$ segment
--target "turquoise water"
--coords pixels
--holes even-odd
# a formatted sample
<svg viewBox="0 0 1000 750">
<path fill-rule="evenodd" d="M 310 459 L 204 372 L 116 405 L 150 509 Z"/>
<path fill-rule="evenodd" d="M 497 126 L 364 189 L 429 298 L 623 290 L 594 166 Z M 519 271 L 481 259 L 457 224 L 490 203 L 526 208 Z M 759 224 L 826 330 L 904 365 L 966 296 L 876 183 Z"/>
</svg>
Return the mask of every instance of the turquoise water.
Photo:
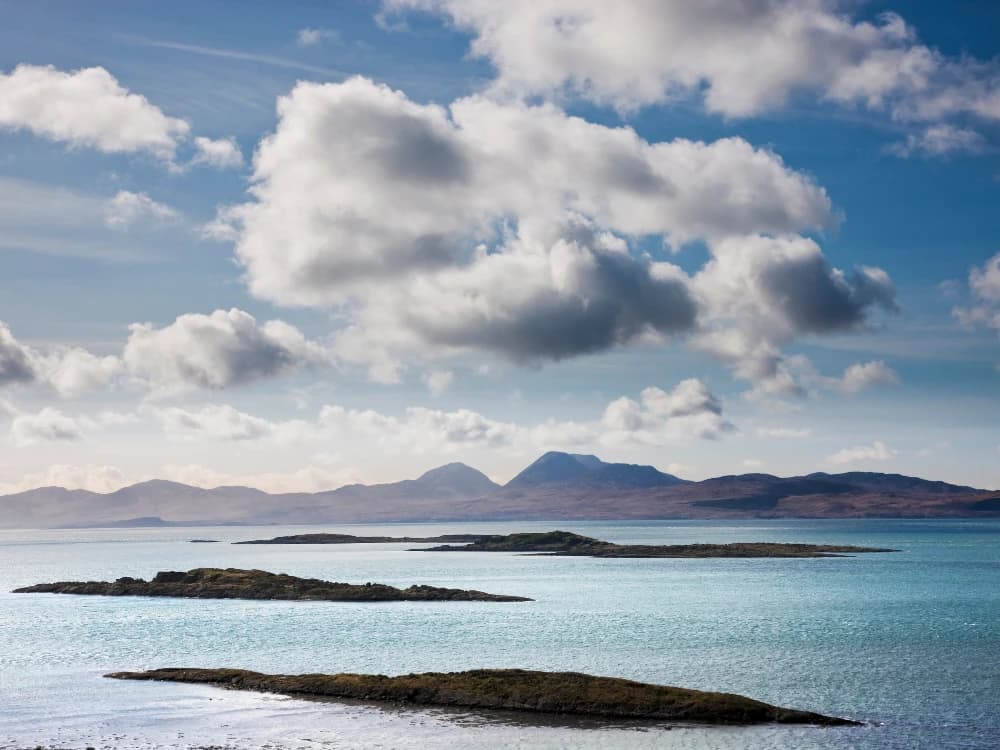
<svg viewBox="0 0 1000 750">
<path fill-rule="evenodd" d="M 408 545 L 250 546 L 187 543 L 198 536 L 230 541 L 320 530 L 393 535 L 541 530 L 554 524 L 454 524 L 0 532 L 0 591 L 41 581 L 148 577 L 159 570 L 211 566 L 251 567 L 342 581 L 443 585 L 530 596 L 534 603 L 328 603 L 174 600 L 0 594 L 0 747 L 190 747 L 199 746 L 532 748 L 1000 748 L 1000 522 L 771 521 L 739 522 L 559 523 L 559 527 L 622 543 L 670 543 L 761 540 L 841 543 L 897 547 L 903 552 L 843 559 L 757 560 L 622 560 L 465 553 L 437 554 L 404 551 Z M 586 723 L 500 714 L 485 717 L 458 711 L 405 710 L 238 693 L 199 686 L 120 682 L 101 678 L 107 671 L 166 666 L 230 666 L 267 671 L 400 673 L 504 666 L 570 670 L 743 694 L 778 704 L 864 720 L 865 728 L 726 728 Z"/>
</svg>

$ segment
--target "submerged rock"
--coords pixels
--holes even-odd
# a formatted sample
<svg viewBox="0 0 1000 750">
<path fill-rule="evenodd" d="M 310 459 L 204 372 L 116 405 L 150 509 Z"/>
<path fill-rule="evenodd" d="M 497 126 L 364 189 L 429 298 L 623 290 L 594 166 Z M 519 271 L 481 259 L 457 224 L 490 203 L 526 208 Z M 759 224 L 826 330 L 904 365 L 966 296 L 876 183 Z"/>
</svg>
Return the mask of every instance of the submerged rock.
<svg viewBox="0 0 1000 750">
<path fill-rule="evenodd" d="M 136 672 L 114 672 L 106 678 L 209 684 L 232 689 L 282 694 L 297 697 L 339 698 L 418 705 L 494 709 L 615 718 L 678 721 L 718 724 L 756 724 L 769 722 L 831 726 L 860 724 L 851 720 L 775 706 L 735 694 L 710 692 L 569 672 L 550 672 L 515 669 L 478 670 L 446 673 L 422 673 L 392 677 L 381 675 L 341 674 L 272 675 L 237 669 L 170 668 Z"/>
<path fill-rule="evenodd" d="M 760 542 L 716 544 L 656 545 L 621 545 L 565 531 L 484 536 L 480 540 L 464 545 L 445 545 L 413 551 L 462 551 L 547 553 L 551 555 L 634 558 L 708 558 L 725 557 L 748 558 L 768 557 L 795 558 L 837 557 L 849 554 L 899 551 L 894 549 L 851 546 Z"/>
<path fill-rule="evenodd" d="M 122 577 L 113 582 L 67 582 L 45 583 L 16 589 L 13 593 L 51 593 L 87 595 L 276 600 L 338 601 L 480 601 L 503 602 L 532 601 L 524 597 L 491 594 L 479 591 L 416 585 L 403 589 L 377 583 L 353 584 L 298 577 L 258 570 L 198 568 L 188 571 L 161 571 L 150 581 L 129 577 Z"/>
</svg>

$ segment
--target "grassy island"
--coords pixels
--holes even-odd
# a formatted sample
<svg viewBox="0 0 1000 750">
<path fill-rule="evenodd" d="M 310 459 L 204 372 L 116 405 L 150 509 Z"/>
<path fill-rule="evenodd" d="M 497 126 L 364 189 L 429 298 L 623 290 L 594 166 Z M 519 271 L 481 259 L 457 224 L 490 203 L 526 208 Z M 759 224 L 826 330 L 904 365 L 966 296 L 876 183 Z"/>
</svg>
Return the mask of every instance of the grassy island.
<svg viewBox="0 0 1000 750">
<path fill-rule="evenodd" d="M 565 531 L 482 536 L 478 541 L 462 545 L 444 545 L 415 551 L 446 552 L 451 551 L 498 552 L 517 552 L 572 556 L 632 558 L 754 558 L 765 557 L 798 558 L 836 557 L 852 554 L 898 551 L 893 549 L 839 545 L 824 545 L 758 542 L 718 544 L 654 545 L 621 545 Z"/>
<path fill-rule="evenodd" d="M 232 544 L 265 544 L 270 545 L 293 544 L 347 544 L 370 543 L 448 543 L 453 544 L 472 543 L 489 538 L 489 535 L 454 534 L 429 537 L 358 536 L 348 534 L 330 533 L 310 533 L 296 535 L 280 536 L 268 539 L 241 541 Z"/>
<path fill-rule="evenodd" d="M 448 706 L 616 718 L 724 724 L 788 723 L 830 726 L 858 724 L 850 720 L 775 706 L 734 694 L 701 691 L 570 672 L 549 672 L 512 669 L 412 674 L 393 677 L 381 675 L 341 674 L 272 675 L 237 669 L 168 668 L 137 672 L 117 672 L 105 675 L 110 678 L 208 684 L 227 688 L 313 698 L 337 698 L 428 706 Z"/>
<path fill-rule="evenodd" d="M 45 583 L 17 589 L 13 593 L 48 593 L 117 596 L 138 596 L 225 599 L 376 602 L 381 601 L 474 601 L 509 602 L 532 601 L 525 597 L 498 595 L 479 591 L 416 585 L 403 589 L 376 583 L 352 584 L 297 577 L 257 570 L 197 568 L 186 572 L 172 571 L 159 572 L 151 581 L 128 577 L 120 578 L 113 582 L 67 582 Z"/>
</svg>

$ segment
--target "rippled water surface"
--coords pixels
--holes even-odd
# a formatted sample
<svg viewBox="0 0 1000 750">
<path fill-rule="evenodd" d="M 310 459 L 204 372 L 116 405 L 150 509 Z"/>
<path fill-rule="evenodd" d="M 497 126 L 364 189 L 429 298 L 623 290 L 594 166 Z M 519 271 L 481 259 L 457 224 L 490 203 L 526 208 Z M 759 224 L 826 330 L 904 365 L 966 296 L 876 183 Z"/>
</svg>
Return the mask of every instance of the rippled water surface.
<svg viewBox="0 0 1000 750">
<path fill-rule="evenodd" d="M 508 554 L 408 552 L 405 545 L 251 546 L 188 543 L 199 536 L 228 541 L 321 530 L 393 535 L 542 530 L 553 524 L 460 524 L 128 530 L 0 531 L 0 747 L 227 747 L 672 748 L 1000 748 L 1000 522 L 773 521 L 558 524 L 563 528 L 622 543 L 765 541 L 823 542 L 896 547 L 902 552 L 842 559 L 640 560 L 542 557 Z M 865 728 L 724 728 L 585 722 L 499 713 L 486 716 L 459 711 L 411 710 L 240 693 L 199 686 L 103 680 L 105 671 L 165 666 L 226 666 L 285 673 L 352 671 L 391 674 L 498 666 L 569 670 L 743 694 L 773 703 L 865 720 Z M 16 586 L 55 580 L 103 580 L 199 566 L 249 567 L 340 581 L 453 586 L 534 597 L 533 604 L 256 602 L 8 594 Z"/>
</svg>

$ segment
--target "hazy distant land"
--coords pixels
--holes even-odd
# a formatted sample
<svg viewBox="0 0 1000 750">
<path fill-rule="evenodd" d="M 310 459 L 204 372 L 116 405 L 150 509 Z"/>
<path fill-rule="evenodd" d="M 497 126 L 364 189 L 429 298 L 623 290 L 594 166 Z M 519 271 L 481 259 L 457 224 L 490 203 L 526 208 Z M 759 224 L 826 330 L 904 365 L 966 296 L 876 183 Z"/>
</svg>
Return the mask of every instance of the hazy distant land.
<svg viewBox="0 0 1000 750">
<path fill-rule="evenodd" d="M 0 527 L 161 526 L 209 524 L 286 524 L 445 521 L 764 518 L 947 518 L 1000 516 L 1000 492 L 892 474 L 853 472 L 833 475 L 822 473 L 786 478 L 763 474 L 730 475 L 693 483 L 648 466 L 604 462 L 594 456 L 548 452 L 502 487 L 465 464 L 455 463 L 434 469 L 413 480 L 367 486 L 356 484 L 325 492 L 272 494 L 248 487 L 199 488 L 158 479 L 106 494 L 50 487 L 0 497 Z"/>
</svg>

